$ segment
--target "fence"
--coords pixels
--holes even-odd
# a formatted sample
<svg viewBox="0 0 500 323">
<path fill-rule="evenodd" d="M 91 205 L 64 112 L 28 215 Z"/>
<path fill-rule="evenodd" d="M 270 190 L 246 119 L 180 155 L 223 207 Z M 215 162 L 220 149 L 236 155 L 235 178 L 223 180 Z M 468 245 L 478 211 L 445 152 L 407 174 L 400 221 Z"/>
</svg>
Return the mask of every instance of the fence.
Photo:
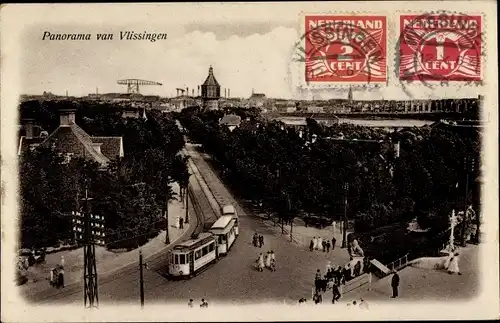
<svg viewBox="0 0 500 323">
<path fill-rule="evenodd" d="M 408 254 L 407 254 L 392 262 L 386 266 L 389 270 L 398 270 L 406 266 L 408 262 Z"/>
</svg>

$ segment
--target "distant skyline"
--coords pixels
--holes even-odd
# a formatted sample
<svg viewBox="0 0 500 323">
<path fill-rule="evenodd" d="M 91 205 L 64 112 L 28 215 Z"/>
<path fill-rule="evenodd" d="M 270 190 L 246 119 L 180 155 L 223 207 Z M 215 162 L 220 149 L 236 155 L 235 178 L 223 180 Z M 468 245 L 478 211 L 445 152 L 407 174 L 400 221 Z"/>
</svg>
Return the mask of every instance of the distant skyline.
<svg viewBox="0 0 500 323">
<path fill-rule="evenodd" d="M 214 73 L 221 86 L 221 95 L 225 88 L 229 89 L 232 97 L 248 98 L 252 92 L 263 93 L 268 97 L 290 99 L 320 99 L 347 98 L 347 89 L 307 90 L 297 88 L 297 81 L 292 79 L 290 67 L 294 46 L 301 36 L 297 18 L 272 24 L 260 22 L 243 23 L 225 22 L 190 23 L 182 25 L 143 23 L 130 24 L 126 26 L 115 25 L 102 27 L 75 25 L 34 26 L 26 29 L 23 39 L 21 93 L 28 94 L 40 94 L 45 91 L 60 95 L 85 96 L 99 89 L 99 93 L 119 92 L 126 93 L 126 86 L 118 85 L 116 80 L 134 78 L 161 82 L 163 86 L 141 86 L 141 94 L 174 97 L 178 88 L 196 89 L 205 80 L 210 64 L 214 69 Z M 395 78 L 390 56 L 388 74 L 393 83 L 375 90 L 353 90 L 354 99 L 363 100 L 390 99 L 410 99 Z M 417 90 L 410 91 L 413 99 L 468 97 L 477 97 L 479 88 L 465 87 L 458 91 L 453 88 L 442 88 L 438 91 L 421 85 Z M 55 41 L 41 40 L 45 30 L 54 33 L 90 33 L 94 35 L 99 32 L 114 33 L 115 38 L 111 41 L 94 40 L 86 41 Z M 168 39 L 154 42 L 144 41 L 119 41 L 120 31 L 168 33 Z"/>
</svg>

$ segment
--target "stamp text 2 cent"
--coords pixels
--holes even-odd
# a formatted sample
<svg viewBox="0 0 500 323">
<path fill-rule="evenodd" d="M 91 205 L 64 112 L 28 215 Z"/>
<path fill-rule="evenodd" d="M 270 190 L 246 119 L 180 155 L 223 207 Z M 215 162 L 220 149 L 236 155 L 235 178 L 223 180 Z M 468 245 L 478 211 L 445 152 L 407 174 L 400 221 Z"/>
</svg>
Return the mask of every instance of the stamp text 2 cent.
<svg viewBox="0 0 500 323">
<path fill-rule="evenodd" d="M 305 81 L 310 84 L 319 83 L 385 83 L 387 79 L 387 65 L 386 44 L 387 28 L 385 16 L 351 16 L 329 15 L 306 15 L 305 20 Z"/>
</svg>

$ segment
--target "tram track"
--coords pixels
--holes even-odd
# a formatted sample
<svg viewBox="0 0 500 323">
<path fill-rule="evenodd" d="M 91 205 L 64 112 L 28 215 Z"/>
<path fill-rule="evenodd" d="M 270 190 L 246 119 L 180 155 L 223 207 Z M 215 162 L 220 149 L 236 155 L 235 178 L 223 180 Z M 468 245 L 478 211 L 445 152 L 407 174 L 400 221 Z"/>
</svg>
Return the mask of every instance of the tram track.
<svg viewBox="0 0 500 323">
<path fill-rule="evenodd" d="M 204 198 L 209 199 L 204 195 L 203 190 L 199 187 L 193 187 L 193 183 L 189 183 L 189 195 L 190 201 L 189 205 L 192 209 L 192 213 L 196 222 L 194 229 L 190 230 L 180 238 L 178 242 L 166 246 L 155 254 L 145 258 L 144 261 L 150 266 L 151 270 L 157 273 L 161 276 L 165 277 L 164 269 L 166 268 L 167 257 L 168 251 L 176 246 L 180 242 L 189 238 L 191 234 L 196 233 L 198 234 L 203 231 L 206 218 L 205 214 L 199 200 Z M 137 263 L 133 263 L 125 266 L 113 272 L 107 273 L 98 280 L 98 288 L 101 289 L 120 281 L 124 283 L 129 283 L 137 280 L 139 269 Z M 78 282 L 67 286 L 64 290 L 37 298 L 36 295 L 34 301 L 38 304 L 46 304 L 72 297 L 82 293 L 82 282 Z M 162 284 L 176 284 L 183 283 L 166 279 L 163 279 Z M 194 181 L 199 185 L 199 179 L 193 178 Z M 217 216 L 216 212 L 212 213 Z"/>
</svg>

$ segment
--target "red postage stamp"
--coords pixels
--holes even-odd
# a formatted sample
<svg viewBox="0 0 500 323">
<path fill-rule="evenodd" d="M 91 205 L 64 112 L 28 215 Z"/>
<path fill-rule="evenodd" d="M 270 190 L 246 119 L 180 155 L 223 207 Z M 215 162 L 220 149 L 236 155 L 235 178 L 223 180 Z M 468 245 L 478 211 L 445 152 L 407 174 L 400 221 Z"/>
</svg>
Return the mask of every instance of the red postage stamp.
<svg viewBox="0 0 500 323">
<path fill-rule="evenodd" d="M 414 81 L 481 81 L 481 52 L 482 40 L 481 36 L 482 24 L 481 16 L 473 16 L 440 13 L 440 14 L 400 15 L 399 75 L 401 80 Z"/>
<path fill-rule="evenodd" d="M 387 83 L 387 38 L 386 16 L 328 15 L 305 15 L 305 81 L 309 83 Z"/>
</svg>

